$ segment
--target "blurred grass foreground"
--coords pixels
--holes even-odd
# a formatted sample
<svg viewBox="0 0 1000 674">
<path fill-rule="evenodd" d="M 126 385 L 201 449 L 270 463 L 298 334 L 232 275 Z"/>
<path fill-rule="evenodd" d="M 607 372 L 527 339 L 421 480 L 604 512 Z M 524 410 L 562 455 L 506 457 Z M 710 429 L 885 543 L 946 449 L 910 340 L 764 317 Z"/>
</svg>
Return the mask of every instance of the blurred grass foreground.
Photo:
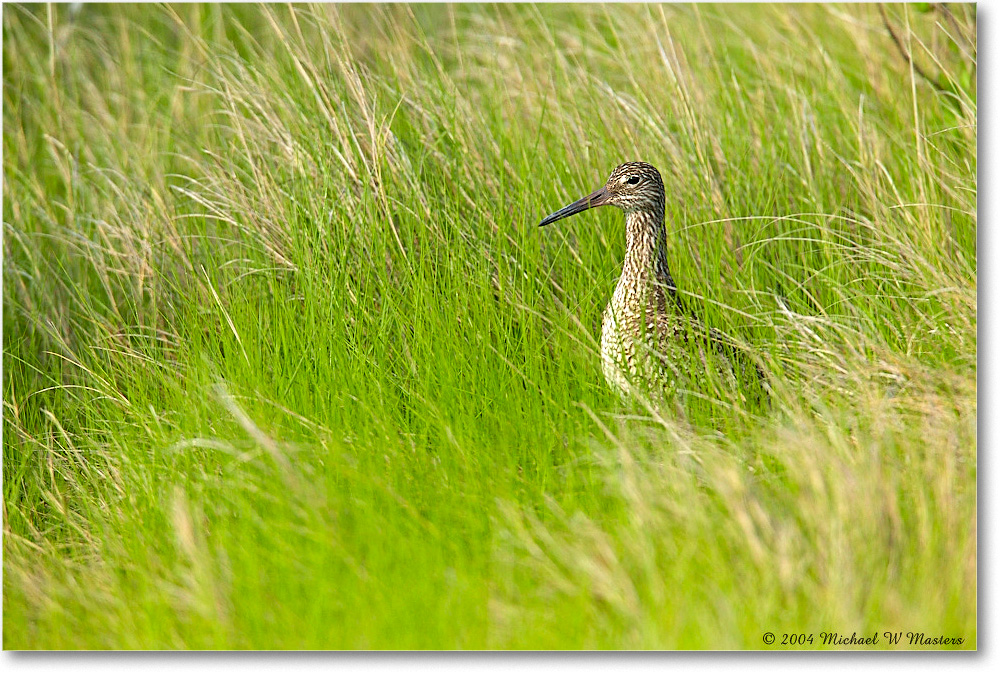
<svg viewBox="0 0 1000 674">
<path fill-rule="evenodd" d="M 9 649 L 858 648 L 821 643 L 821 632 L 881 637 L 863 648 L 976 648 L 977 194 L 976 14 L 974 5 L 845 6 L 501 5 L 138 5 L 3 5 L 3 647 Z M 622 401 L 604 383 L 597 353 L 601 314 L 620 272 L 624 240 L 620 214 L 605 208 L 539 231 L 540 217 L 601 184 L 615 164 L 638 158 L 658 165 L 666 182 L 670 266 L 687 301 L 710 324 L 749 346 L 771 374 L 774 394 L 765 412 L 707 391 L 702 404 L 653 409 Z M 815 642 L 782 644 L 782 634 L 813 634 Z M 962 642 L 908 641 L 907 631 Z"/>
</svg>

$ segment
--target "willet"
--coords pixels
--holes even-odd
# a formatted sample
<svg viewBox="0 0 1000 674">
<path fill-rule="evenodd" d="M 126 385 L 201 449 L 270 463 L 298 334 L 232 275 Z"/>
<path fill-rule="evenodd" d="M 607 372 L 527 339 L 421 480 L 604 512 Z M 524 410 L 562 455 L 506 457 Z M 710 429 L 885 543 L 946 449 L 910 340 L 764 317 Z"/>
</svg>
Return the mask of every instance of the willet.
<svg viewBox="0 0 1000 674">
<path fill-rule="evenodd" d="M 693 312 L 684 306 L 667 264 L 664 218 L 665 214 L 665 189 L 657 168 L 645 162 L 627 162 L 614 169 L 604 186 L 544 218 L 538 225 L 543 226 L 594 207 L 612 205 L 624 211 L 626 226 L 626 252 L 621 276 L 603 316 L 601 351 L 603 372 L 609 384 L 627 397 L 639 393 L 659 397 L 699 388 L 715 375 L 735 386 L 738 367 L 741 371 L 752 365 L 755 379 L 762 384 L 766 381 L 762 371 L 717 330 L 705 328 Z"/>
</svg>

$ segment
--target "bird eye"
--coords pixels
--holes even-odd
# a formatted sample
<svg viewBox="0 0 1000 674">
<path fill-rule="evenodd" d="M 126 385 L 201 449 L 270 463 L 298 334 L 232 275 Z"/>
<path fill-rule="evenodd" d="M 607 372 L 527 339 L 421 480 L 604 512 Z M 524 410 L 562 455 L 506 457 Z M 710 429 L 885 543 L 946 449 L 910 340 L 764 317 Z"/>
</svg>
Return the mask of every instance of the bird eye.
<svg viewBox="0 0 1000 674">
<path fill-rule="evenodd" d="M 626 180 L 627 184 L 632 185 L 636 185 L 638 184 L 640 180 L 639 176 L 632 175 L 634 176 L 629 177 L 627 181 Z"/>
</svg>

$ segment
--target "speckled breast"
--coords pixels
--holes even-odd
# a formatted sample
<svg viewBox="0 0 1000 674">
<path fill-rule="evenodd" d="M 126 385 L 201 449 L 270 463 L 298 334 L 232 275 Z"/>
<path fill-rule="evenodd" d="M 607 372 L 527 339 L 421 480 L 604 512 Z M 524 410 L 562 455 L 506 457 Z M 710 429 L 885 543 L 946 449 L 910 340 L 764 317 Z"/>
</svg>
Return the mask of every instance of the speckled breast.
<svg viewBox="0 0 1000 674">
<path fill-rule="evenodd" d="M 690 356 L 683 347 L 681 323 L 676 324 L 670 334 L 672 338 L 664 339 L 665 335 L 660 333 L 663 327 L 654 321 L 644 325 L 644 320 L 652 317 L 652 310 L 637 313 L 630 304 L 617 305 L 613 300 L 606 309 L 603 316 L 601 343 L 602 369 L 608 384 L 626 398 L 637 392 L 634 387 L 639 386 L 642 391 L 660 397 L 674 391 L 682 373 L 686 372 Z"/>
<path fill-rule="evenodd" d="M 609 305 L 605 310 L 603 317 L 601 340 L 601 351 L 602 367 L 605 378 L 609 385 L 624 397 L 628 397 L 630 392 L 628 368 L 629 364 L 628 353 L 632 350 L 625 348 L 612 307 Z"/>
</svg>

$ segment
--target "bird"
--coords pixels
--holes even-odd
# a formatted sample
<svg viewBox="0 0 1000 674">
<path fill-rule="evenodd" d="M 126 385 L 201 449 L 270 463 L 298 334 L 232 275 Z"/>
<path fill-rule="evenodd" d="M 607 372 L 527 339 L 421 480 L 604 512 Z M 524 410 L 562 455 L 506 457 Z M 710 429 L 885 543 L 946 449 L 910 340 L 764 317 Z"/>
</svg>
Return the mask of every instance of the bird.
<svg viewBox="0 0 1000 674">
<path fill-rule="evenodd" d="M 624 398 L 641 397 L 659 399 L 678 398 L 706 385 L 709 379 L 718 376 L 731 387 L 738 388 L 741 373 L 751 371 L 751 378 L 758 386 L 754 396 L 766 395 L 766 377 L 759 365 L 753 362 L 719 331 L 705 326 L 691 309 L 685 306 L 668 266 L 665 221 L 665 187 L 659 171 L 650 163 L 635 161 L 621 164 L 614 169 L 603 186 L 543 218 L 538 225 L 542 227 L 592 208 L 609 205 L 621 210 L 625 216 L 626 248 L 622 272 L 602 318 L 601 349 L 602 370 L 608 384 Z"/>
</svg>

